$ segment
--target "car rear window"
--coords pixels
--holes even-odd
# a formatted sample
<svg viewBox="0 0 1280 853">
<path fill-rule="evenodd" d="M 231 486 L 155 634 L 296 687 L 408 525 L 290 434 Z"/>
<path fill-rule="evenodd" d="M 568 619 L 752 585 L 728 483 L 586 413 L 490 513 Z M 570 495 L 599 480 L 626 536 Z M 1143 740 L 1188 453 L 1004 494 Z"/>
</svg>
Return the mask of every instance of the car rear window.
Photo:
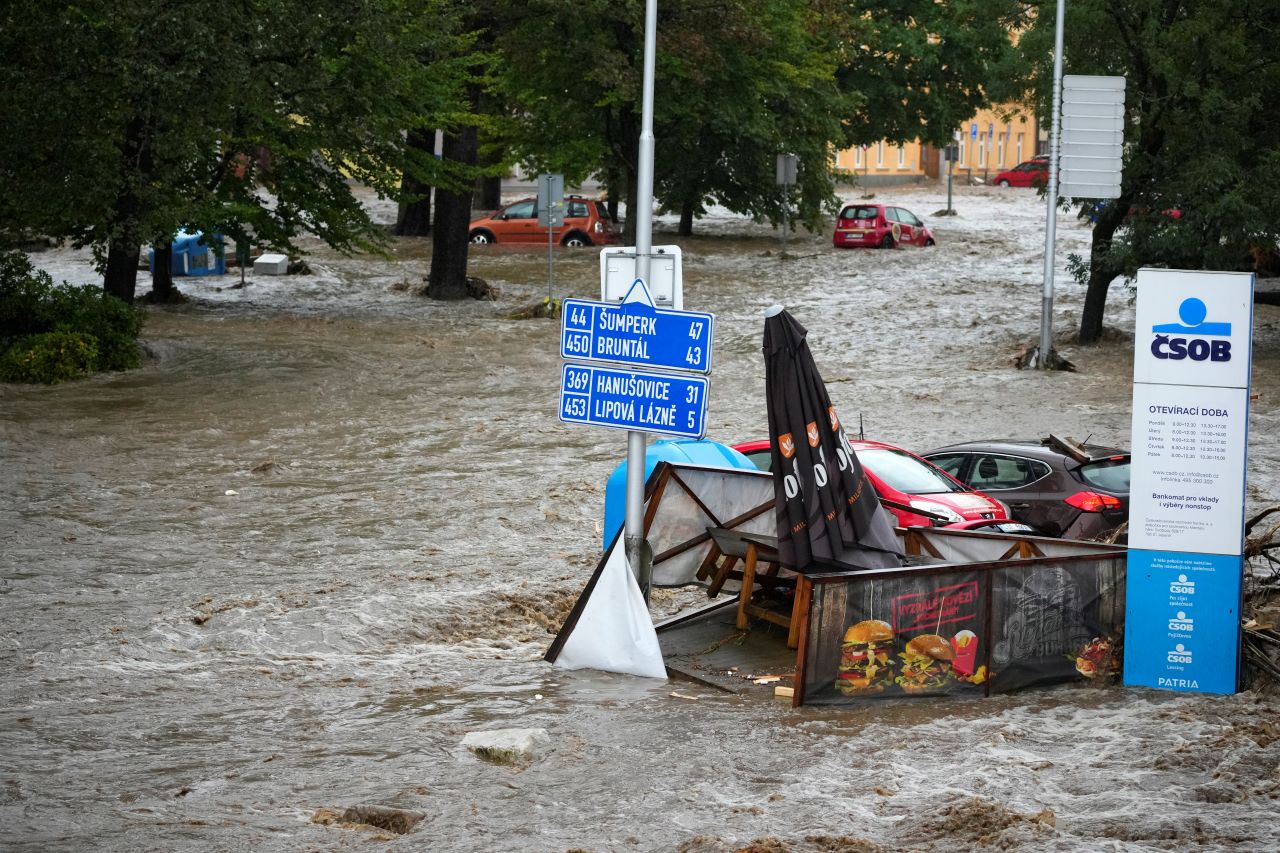
<svg viewBox="0 0 1280 853">
<path fill-rule="evenodd" d="M 1088 485 L 1116 493 L 1128 493 L 1130 489 L 1130 457 L 1125 456 L 1118 459 L 1110 459 L 1087 463 L 1081 466 L 1077 473 L 1082 481 Z"/>
<path fill-rule="evenodd" d="M 964 487 L 952 480 L 930 465 L 905 453 L 881 448 L 869 448 L 856 451 L 859 461 L 869 470 L 891 487 L 906 494 L 931 494 L 964 491 Z"/>
<path fill-rule="evenodd" d="M 844 219 L 861 220 L 873 219 L 877 217 L 879 210 L 876 206 L 853 206 L 852 205 L 843 209 L 840 214 L 840 218 Z"/>
</svg>

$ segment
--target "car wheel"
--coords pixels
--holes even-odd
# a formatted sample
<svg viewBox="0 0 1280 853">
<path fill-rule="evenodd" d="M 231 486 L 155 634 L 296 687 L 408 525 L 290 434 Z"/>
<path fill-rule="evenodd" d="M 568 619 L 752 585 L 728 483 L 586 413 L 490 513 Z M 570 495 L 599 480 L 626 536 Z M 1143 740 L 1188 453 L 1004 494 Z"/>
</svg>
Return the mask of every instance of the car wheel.
<svg viewBox="0 0 1280 853">
<path fill-rule="evenodd" d="M 931 247 L 936 245 L 936 244 L 933 238 L 927 238 L 924 244 L 925 247 Z"/>
<path fill-rule="evenodd" d="M 491 244 L 495 242 L 493 235 L 489 232 L 482 230 L 476 230 L 469 235 L 469 242 L 474 245 L 482 245 Z"/>
<path fill-rule="evenodd" d="M 571 232 L 562 239 L 561 245 L 570 248 L 577 248 L 591 246 L 591 241 L 585 235 L 579 232 Z"/>
<path fill-rule="evenodd" d="M 895 241 L 891 235 L 886 234 L 882 239 L 879 246 L 884 249 L 892 249 L 895 245 Z"/>
<path fill-rule="evenodd" d="M 1007 188 L 1010 186 L 1010 182 L 1006 179 L 1002 179 L 997 182 L 997 186 Z"/>
</svg>

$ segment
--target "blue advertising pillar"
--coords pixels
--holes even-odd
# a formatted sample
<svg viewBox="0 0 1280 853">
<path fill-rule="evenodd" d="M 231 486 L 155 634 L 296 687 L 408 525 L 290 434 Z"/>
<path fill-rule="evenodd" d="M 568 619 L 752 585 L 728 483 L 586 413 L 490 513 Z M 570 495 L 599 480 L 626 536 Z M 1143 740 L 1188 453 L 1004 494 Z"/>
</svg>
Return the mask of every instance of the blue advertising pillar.
<svg viewBox="0 0 1280 853">
<path fill-rule="evenodd" d="M 1133 399 L 1129 545 L 1127 573 L 1124 683 L 1187 692 L 1235 693 L 1239 684 L 1245 474 L 1251 352 L 1253 274 L 1145 269 L 1138 272 Z"/>
</svg>

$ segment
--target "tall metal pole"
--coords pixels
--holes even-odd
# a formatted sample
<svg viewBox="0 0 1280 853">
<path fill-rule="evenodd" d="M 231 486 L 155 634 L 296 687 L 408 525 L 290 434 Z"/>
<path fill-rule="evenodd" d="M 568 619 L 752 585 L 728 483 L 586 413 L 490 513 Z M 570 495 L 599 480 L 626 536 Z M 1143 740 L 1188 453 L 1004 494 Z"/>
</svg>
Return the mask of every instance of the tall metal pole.
<svg viewBox="0 0 1280 853">
<path fill-rule="evenodd" d="M 1047 202 L 1047 219 L 1040 342 L 1036 362 L 1039 369 L 1051 368 L 1052 344 L 1052 320 L 1054 280 L 1056 224 L 1057 215 L 1059 142 L 1061 126 L 1061 108 L 1063 65 L 1064 19 L 1065 0 L 1057 0 L 1057 13 L 1055 29 L 1054 68 Z"/>
<path fill-rule="evenodd" d="M 650 256 L 652 248 L 652 221 L 654 150 L 653 117 L 657 16 L 657 0 L 646 0 L 645 14 L 643 64 L 642 121 L 639 143 L 636 202 L 636 275 L 650 287 Z M 626 556 L 646 601 L 649 597 L 652 568 L 652 555 L 644 536 L 643 523 L 643 508 L 647 434 L 641 431 L 628 431 L 628 442 L 624 531 Z"/>
</svg>

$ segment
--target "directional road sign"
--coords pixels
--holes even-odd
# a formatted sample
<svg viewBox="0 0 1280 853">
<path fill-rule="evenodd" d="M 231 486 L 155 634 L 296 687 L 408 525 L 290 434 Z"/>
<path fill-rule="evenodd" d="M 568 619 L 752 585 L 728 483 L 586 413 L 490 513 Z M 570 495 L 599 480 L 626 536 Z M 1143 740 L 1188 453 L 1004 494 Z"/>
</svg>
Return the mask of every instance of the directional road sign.
<svg viewBox="0 0 1280 853">
<path fill-rule="evenodd" d="M 563 368 L 559 417 L 561 421 L 699 439 L 704 436 L 706 405 L 709 379 L 703 376 L 640 372 L 581 364 L 566 363 Z"/>
<path fill-rule="evenodd" d="M 562 304 L 562 357 L 571 360 L 617 363 L 706 373 L 710 371 L 714 318 L 712 314 L 661 309 L 639 302 L 608 303 L 566 298 Z"/>
</svg>

